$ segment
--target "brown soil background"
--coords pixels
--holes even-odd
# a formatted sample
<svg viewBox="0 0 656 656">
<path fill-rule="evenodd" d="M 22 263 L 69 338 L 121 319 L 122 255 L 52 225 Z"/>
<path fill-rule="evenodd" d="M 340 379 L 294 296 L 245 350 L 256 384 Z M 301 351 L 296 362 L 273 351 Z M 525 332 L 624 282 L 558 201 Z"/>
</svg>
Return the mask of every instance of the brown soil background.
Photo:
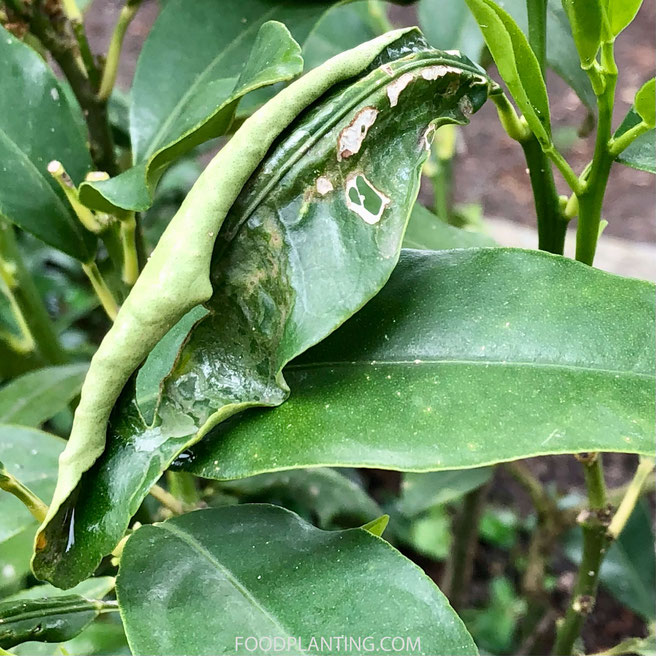
<svg viewBox="0 0 656 656">
<path fill-rule="evenodd" d="M 521 148 L 507 137 L 500 126 L 493 106 L 489 102 L 473 119 L 471 126 L 461 131 L 462 141 L 454 177 L 454 193 L 456 202 L 476 202 L 482 204 L 485 216 L 505 218 L 523 224 L 536 225 L 531 191 Z M 656 243 L 654 178 L 651 174 L 616 165 L 612 171 L 603 214 L 609 223 L 605 233 L 635 241 Z M 618 39 L 616 47 L 619 76 L 615 117 L 617 126 L 630 107 L 635 93 L 644 81 L 654 74 L 656 67 L 656 0 L 645 0 L 636 20 Z M 157 0 L 146 0 L 127 32 L 119 70 L 118 84 L 124 91 L 128 91 L 142 44 L 158 12 Z M 548 80 L 554 129 L 580 126 L 587 112 L 573 91 L 556 75 L 550 74 Z M 97 52 L 105 52 L 122 2 L 118 0 L 95 0 L 89 9 L 85 19 L 92 48 Z M 565 154 L 575 171 L 581 171 L 592 155 L 595 137 L 591 136 L 575 143 Z M 415 9 L 411 7 L 392 7 L 390 15 L 396 25 L 412 25 L 417 23 Z M 422 200 L 430 201 L 430 191 L 423 189 Z M 563 194 L 567 189 L 557 175 L 559 186 Z"/>
</svg>

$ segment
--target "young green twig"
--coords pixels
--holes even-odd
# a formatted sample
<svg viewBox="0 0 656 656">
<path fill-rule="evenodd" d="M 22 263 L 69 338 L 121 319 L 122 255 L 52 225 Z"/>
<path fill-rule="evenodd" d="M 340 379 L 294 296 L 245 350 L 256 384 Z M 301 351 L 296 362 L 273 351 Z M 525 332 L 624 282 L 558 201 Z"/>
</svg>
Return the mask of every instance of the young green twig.
<svg viewBox="0 0 656 656">
<path fill-rule="evenodd" d="M 43 522 L 48 510 L 48 506 L 28 488 L 7 471 L 0 462 L 0 489 L 12 494 L 22 502 L 39 523 Z"/>
<path fill-rule="evenodd" d="M 4 283 L 10 291 L 15 314 L 20 317 L 19 323 L 24 323 L 23 332 L 36 346 L 40 358 L 47 364 L 62 364 L 68 361 L 68 357 L 60 343 L 49 316 L 31 277 L 23 261 L 16 243 L 13 226 L 0 220 L 0 257 L 2 261 L 2 270 L 4 274 Z M 24 345 L 28 345 L 27 340 Z"/>
<path fill-rule="evenodd" d="M 655 463 L 655 459 L 643 457 L 641 459 L 633 479 L 630 483 L 622 500 L 608 528 L 608 534 L 611 539 L 615 539 L 619 536 L 631 515 L 648 479 L 654 470 Z"/>
<path fill-rule="evenodd" d="M 589 507 L 581 512 L 577 520 L 582 527 L 583 535 L 583 553 L 571 599 L 564 619 L 560 621 L 553 653 L 557 656 L 570 656 L 585 620 L 594 608 L 600 568 L 606 551 L 610 542 L 607 533 L 611 513 L 607 501 L 601 454 L 583 454 L 578 458 L 583 464 Z"/>
<path fill-rule="evenodd" d="M 128 0 L 121 10 L 113 33 L 111 39 L 107 54 L 106 61 L 102 76 L 98 93 L 99 100 L 103 101 L 107 101 L 110 96 L 116 80 L 122 45 L 127 29 L 136 14 L 141 3 L 141 0 Z"/>
</svg>

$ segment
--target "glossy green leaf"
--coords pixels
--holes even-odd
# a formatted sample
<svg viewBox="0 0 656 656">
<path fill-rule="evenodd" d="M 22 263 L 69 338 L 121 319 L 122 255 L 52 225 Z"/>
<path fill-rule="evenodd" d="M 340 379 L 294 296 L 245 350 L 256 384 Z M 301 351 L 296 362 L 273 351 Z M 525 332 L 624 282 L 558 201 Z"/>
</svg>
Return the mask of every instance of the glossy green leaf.
<svg viewBox="0 0 656 656">
<path fill-rule="evenodd" d="M 615 159 L 616 161 L 633 168 L 656 174 L 656 131 L 653 128 L 639 137 Z M 635 108 L 631 108 L 621 124 L 616 131 L 614 136 L 618 137 L 634 126 L 639 124 L 642 120 L 635 110 Z"/>
<path fill-rule="evenodd" d="M 562 0 L 563 7 L 569 19 L 575 44 L 578 51 L 581 64 L 585 69 L 593 65 L 602 40 L 603 11 L 600 0 Z"/>
<path fill-rule="evenodd" d="M 7 539 L 0 539 L 0 598 L 13 593 L 21 588 L 30 572 L 30 556 L 32 551 L 36 526 L 36 521 L 31 529 L 22 531 Z"/>
<path fill-rule="evenodd" d="M 641 5 L 643 0 L 607 0 L 606 11 L 612 35 L 616 36 L 626 28 L 634 19 Z"/>
<path fill-rule="evenodd" d="M 468 6 L 477 21 L 501 76 L 527 121 L 530 128 L 539 140 L 546 143 L 551 139 L 550 114 L 547 90 L 538 61 L 526 37 L 510 14 L 503 9 L 492 0 L 466 0 Z"/>
<path fill-rule="evenodd" d="M 31 48 L 17 39 L 0 25 L 0 67 L 3 72 L 2 92 L 0 96 L 0 215 L 52 246 L 82 261 L 90 261 L 95 251 L 96 237 L 84 229 L 76 217 L 58 186 L 47 171 L 48 162 L 55 159 L 60 160 L 73 180 L 79 184 L 92 164 L 86 145 L 86 137 L 79 129 L 79 108 L 68 103 L 62 87 L 43 59 Z"/>
<path fill-rule="evenodd" d="M 0 425 L 0 460 L 8 471 L 37 495 L 46 502 L 51 496 L 55 486 L 58 457 L 66 444 L 63 440 L 53 435 L 31 428 L 8 425 Z M 30 543 L 37 525 L 32 516 L 17 498 L 0 490 L 0 572 L 5 564 L 2 559 L 7 552 L 4 547 L 9 540 L 21 534 L 26 534 L 30 536 L 25 545 Z M 29 553 L 24 553 L 24 565 L 28 564 Z M 15 569 L 15 563 L 10 564 Z"/>
<path fill-rule="evenodd" d="M 182 225 L 173 220 L 93 360 L 76 415 L 43 542 L 46 548 L 35 555 L 34 567 L 41 577 L 65 587 L 92 573 L 100 558 L 115 546 L 151 485 L 182 450 L 202 438 L 215 424 L 250 406 L 281 404 L 289 392 L 280 370 L 289 360 L 330 333 L 382 287 L 397 262 L 403 232 L 416 196 L 429 137 L 436 124 L 461 123 L 487 99 L 489 80 L 469 60 L 429 48 L 416 30 L 388 34 L 332 59 L 280 93 L 247 121 L 212 163 L 189 194 L 178 215 Z M 104 434 L 105 418 L 126 378 L 181 313 L 203 300 L 210 312 L 193 329 L 165 382 L 153 425 L 146 425 L 133 398 L 134 381 L 129 384 L 113 416 L 107 441 Z M 305 105 L 340 80 L 354 76 L 349 84 L 339 85 L 306 110 L 282 135 L 233 204 L 215 242 L 212 237 L 228 201 L 221 184 L 237 196 L 233 177 L 260 160 L 247 161 L 239 145 L 262 158 L 282 121 L 283 129 Z M 86 491 L 62 504 L 79 483 Z M 103 531 L 89 531 L 101 515 Z M 211 268 L 212 285 L 204 280 Z"/>
<path fill-rule="evenodd" d="M 466 470 L 457 470 L 419 474 L 413 473 L 404 473 L 401 486 L 401 494 L 396 505 L 397 509 L 406 516 L 411 517 L 426 511 L 433 507 L 452 502 L 462 497 L 468 492 L 477 488 L 486 483 L 491 477 L 493 473 L 493 468 L 477 468 Z"/>
<path fill-rule="evenodd" d="M 140 528 L 127 542 L 121 561 L 117 590 L 128 641 L 134 654 L 224 654 L 245 653 L 244 641 L 250 636 L 248 653 L 273 654 L 271 640 L 277 636 L 283 654 L 317 654 L 321 637 L 348 635 L 361 642 L 369 635 L 371 648 L 356 645 L 346 650 L 338 647 L 336 638 L 321 650 L 324 654 L 378 652 L 385 636 L 402 636 L 413 641 L 406 653 L 427 654 L 473 655 L 479 653 L 461 621 L 433 582 L 416 566 L 381 539 L 360 528 L 338 531 L 324 531 L 307 524 L 291 512 L 274 506 L 250 505 L 198 511 L 163 523 Z M 203 594 L 198 594 L 198 581 L 204 581 Z"/>
<path fill-rule="evenodd" d="M 573 89 L 581 100 L 591 112 L 596 112 L 596 97 L 587 74 L 581 67 L 568 18 L 560 0 L 547 0 L 547 66 L 554 71 Z M 526 4 L 526 0 L 498 0 L 498 4 L 510 14 L 526 35 L 528 33 L 528 22 Z"/>
<path fill-rule="evenodd" d="M 406 248 L 437 250 L 491 246 L 495 245 L 494 239 L 482 233 L 462 229 L 449 225 L 419 203 L 415 202 L 404 238 L 403 245 Z"/>
<path fill-rule="evenodd" d="M 79 392 L 88 367 L 87 363 L 49 367 L 33 371 L 16 378 L 0 389 L 0 423 L 38 427 L 64 408 Z"/>
<path fill-rule="evenodd" d="M 288 366 L 283 373 L 293 393 L 287 402 L 273 410 L 252 410 L 221 425 L 178 461 L 180 466 L 201 476 L 232 479 L 266 471 L 315 466 L 359 466 L 415 471 L 469 468 L 538 455 L 587 451 L 653 453 L 654 286 L 645 282 L 613 276 L 562 257 L 515 249 L 469 249 L 437 252 L 406 251 L 386 287 L 337 332 Z"/>
<path fill-rule="evenodd" d="M 656 557 L 653 549 L 645 547 L 653 544 L 655 539 L 651 524 L 651 517 L 649 507 L 646 501 L 642 501 L 636 507 L 625 527 L 616 542 L 611 545 L 605 558 L 600 573 L 600 583 L 623 604 L 630 608 L 648 622 L 656 622 L 656 593 L 653 583 L 656 578 Z M 576 564 L 581 561 L 582 545 L 580 530 L 570 532 L 566 542 L 566 553 Z"/>
<path fill-rule="evenodd" d="M 29 641 L 13 648 L 10 653 L 21 656 L 131 656 L 120 620 L 114 622 L 96 621 L 87 627 L 78 635 L 72 639 L 58 644 L 33 642 Z"/>
<path fill-rule="evenodd" d="M 417 11 L 420 26 L 430 44 L 439 49 L 450 50 L 458 49 L 475 61 L 480 61 L 484 43 L 481 33 L 476 22 L 468 8 L 464 0 L 420 0 Z"/>
<path fill-rule="evenodd" d="M 329 9 L 312 30 L 303 46 L 303 56 L 306 69 L 314 68 L 330 58 L 343 51 L 354 47 L 377 36 L 377 32 L 373 29 L 369 13 L 368 0 L 343 4 L 339 4 Z"/>
<path fill-rule="evenodd" d="M 80 583 L 68 591 L 61 590 L 49 584 L 37 585 L 29 588 L 23 589 L 2 599 L 2 602 L 32 600 L 56 597 L 57 596 L 75 595 L 90 599 L 103 599 L 115 586 L 115 578 L 110 576 L 103 576 L 88 579 Z"/>
<path fill-rule="evenodd" d="M 334 526 L 353 527 L 363 524 L 382 515 L 382 510 L 363 488 L 354 481 L 334 470 L 326 468 L 270 473 L 248 478 L 225 482 L 221 486 L 221 490 L 237 496 L 241 502 L 252 502 L 265 501 L 278 504 L 304 515 L 309 514 L 320 528 L 330 528 Z"/>
<path fill-rule="evenodd" d="M 0 647 L 6 649 L 25 641 L 62 642 L 76 636 L 102 612 L 116 608 L 116 602 L 105 602 L 87 599 L 79 595 L 62 595 L 49 598 L 33 599 L 25 599 L 17 601 L 0 602 Z"/>
<path fill-rule="evenodd" d="M 643 122 L 653 129 L 656 125 L 656 78 L 651 78 L 639 89 L 635 96 L 634 107 L 635 111 L 641 118 Z"/>
<path fill-rule="evenodd" d="M 384 532 L 388 525 L 389 521 L 389 515 L 383 515 L 367 523 L 361 527 L 363 529 L 375 536 L 382 537 Z"/>
<path fill-rule="evenodd" d="M 161 12 L 141 51 L 131 92 L 130 125 L 134 166 L 111 180 L 82 186 L 81 195 L 84 202 L 92 206 L 109 209 L 113 206 L 134 210 L 146 210 L 152 203 L 153 191 L 165 168 L 175 159 L 208 139 L 224 134 L 230 126 L 239 99 L 250 92 L 268 85 L 292 79 L 303 70 L 303 62 L 297 42 L 303 42 L 313 25 L 330 5 L 329 1 L 300 1 L 241 0 L 228 6 L 218 0 L 170 0 Z"/>
</svg>

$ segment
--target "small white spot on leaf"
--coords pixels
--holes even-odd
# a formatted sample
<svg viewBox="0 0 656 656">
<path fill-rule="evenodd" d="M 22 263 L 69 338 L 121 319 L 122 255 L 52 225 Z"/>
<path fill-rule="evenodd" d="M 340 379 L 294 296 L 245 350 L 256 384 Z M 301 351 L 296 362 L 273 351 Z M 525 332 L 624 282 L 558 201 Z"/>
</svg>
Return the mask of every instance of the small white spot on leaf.
<svg viewBox="0 0 656 656">
<path fill-rule="evenodd" d="M 337 160 L 340 161 L 351 156 L 359 151 L 364 140 L 369 130 L 376 120 L 379 111 L 373 107 L 366 107 L 359 111 L 348 126 L 343 129 L 339 136 L 338 143 Z"/>
<path fill-rule="evenodd" d="M 444 52 L 447 54 L 460 57 L 462 54 L 460 50 L 456 49 L 453 49 L 449 50 L 445 50 Z"/>
<path fill-rule="evenodd" d="M 331 182 L 328 178 L 324 176 L 319 176 L 316 181 L 316 190 L 319 195 L 323 196 L 330 192 L 334 190 L 333 184 Z"/>
<path fill-rule="evenodd" d="M 58 101 L 59 99 L 59 93 L 57 88 L 56 87 L 52 87 L 54 88 L 51 88 L 50 93 L 51 96 L 54 101 Z"/>
<path fill-rule="evenodd" d="M 405 73 L 396 80 L 388 85 L 386 91 L 390 102 L 390 106 L 394 107 L 397 105 L 400 94 L 415 77 L 410 73 Z"/>
<path fill-rule="evenodd" d="M 390 199 L 372 185 L 362 173 L 352 173 L 347 177 L 345 189 L 346 202 L 348 209 L 354 212 L 367 223 L 371 225 L 378 223 L 385 209 L 390 204 Z"/>
</svg>

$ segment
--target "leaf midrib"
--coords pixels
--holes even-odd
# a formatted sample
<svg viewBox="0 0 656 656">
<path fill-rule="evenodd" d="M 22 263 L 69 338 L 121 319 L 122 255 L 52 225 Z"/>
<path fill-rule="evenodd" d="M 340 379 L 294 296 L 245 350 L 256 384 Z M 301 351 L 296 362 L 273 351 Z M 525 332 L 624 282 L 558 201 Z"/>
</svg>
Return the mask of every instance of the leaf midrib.
<svg viewBox="0 0 656 656">
<path fill-rule="evenodd" d="M 608 369 L 601 367 L 586 367 L 579 365 L 542 362 L 529 362 L 493 360 L 455 359 L 429 359 L 418 358 L 414 360 L 381 360 L 373 358 L 371 360 L 335 361 L 329 361 L 288 365 L 285 369 L 297 371 L 305 369 L 317 369 L 325 367 L 374 367 L 384 365 L 392 366 L 397 365 L 403 366 L 410 365 L 414 367 L 422 365 L 437 365 L 441 364 L 462 365 L 525 367 L 578 371 L 590 373 L 598 373 L 616 376 L 618 375 L 648 380 L 652 380 L 654 375 L 646 373 Z"/>
<path fill-rule="evenodd" d="M 224 575 L 225 579 L 258 611 L 267 618 L 287 636 L 292 636 L 292 633 L 277 620 L 257 599 L 239 579 L 206 548 L 200 542 L 184 531 L 175 526 L 170 523 L 157 524 L 156 528 L 169 531 L 171 533 L 195 552 L 204 558 Z M 305 656 L 308 652 L 299 652 L 299 656 Z"/>
<path fill-rule="evenodd" d="M 256 22 L 245 29 L 222 50 L 214 58 L 196 78 L 174 107 L 155 135 L 143 158 L 134 164 L 151 159 L 158 149 L 158 144 L 169 128 L 178 117 L 186 103 L 196 92 L 199 87 L 205 80 L 209 72 L 241 42 L 246 36 L 251 34 L 255 28 L 259 29 L 259 27 L 269 20 L 270 16 L 274 15 L 276 11 L 288 3 L 283 2 L 278 5 L 274 5 L 271 9 L 262 16 L 262 21 L 258 23 Z"/>
</svg>

